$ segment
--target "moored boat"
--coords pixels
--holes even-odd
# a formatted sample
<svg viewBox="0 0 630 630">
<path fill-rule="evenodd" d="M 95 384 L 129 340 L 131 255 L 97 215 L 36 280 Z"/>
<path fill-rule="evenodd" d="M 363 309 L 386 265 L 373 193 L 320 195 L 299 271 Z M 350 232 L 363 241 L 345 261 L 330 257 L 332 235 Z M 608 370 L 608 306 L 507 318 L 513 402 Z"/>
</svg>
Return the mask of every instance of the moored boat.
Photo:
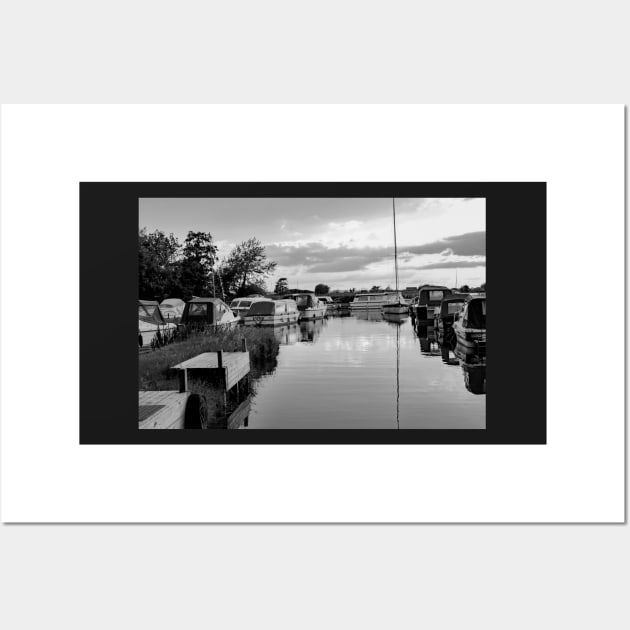
<svg viewBox="0 0 630 630">
<path fill-rule="evenodd" d="M 444 286 L 432 285 L 424 285 L 419 288 L 417 299 L 412 314 L 416 321 L 416 325 L 433 325 L 436 314 L 438 313 L 443 299 L 451 295 L 452 291 L 448 288 Z"/>
<path fill-rule="evenodd" d="M 451 294 L 443 299 L 440 305 L 440 309 L 436 312 L 434 320 L 434 327 L 443 333 L 445 330 L 453 325 L 455 319 L 455 315 L 460 312 L 465 303 L 469 297 L 467 294 Z"/>
<path fill-rule="evenodd" d="M 150 346 L 155 344 L 160 345 L 168 341 L 170 337 L 174 334 L 177 327 L 175 323 L 167 323 L 164 318 L 157 301 L 139 300 L 138 314 L 139 320 L 139 328 L 138 343 L 140 348 Z"/>
<path fill-rule="evenodd" d="M 378 293 L 364 293 L 356 295 L 350 304 L 350 308 L 352 311 L 357 310 L 376 309 L 381 310 L 383 306 L 398 303 L 398 296 L 392 292 L 380 292 Z"/>
<path fill-rule="evenodd" d="M 330 311 L 337 310 L 341 307 L 338 303 L 334 302 L 333 298 L 329 296 L 327 296 L 317 295 L 318 299 L 326 304 L 327 309 L 327 313 Z"/>
<path fill-rule="evenodd" d="M 259 301 L 267 299 L 263 297 L 254 296 L 256 297 L 236 298 L 230 303 L 230 308 L 235 316 L 240 319 L 248 312 L 252 304 Z"/>
<path fill-rule="evenodd" d="M 296 302 L 289 299 L 274 300 L 266 299 L 254 302 L 248 312 L 242 318 L 244 324 L 248 326 L 279 326 L 296 323 L 298 321 L 299 313 Z"/>
<path fill-rule="evenodd" d="M 292 294 L 287 294 L 282 297 L 295 301 L 299 314 L 299 320 L 320 319 L 326 317 L 327 307 L 326 303 L 318 299 L 316 295 L 309 293 L 296 293 Z"/>
<path fill-rule="evenodd" d="M 463 348 L 473 352 L 485 352 L 486 340 L 486 295 L 470 296 L 465 303 L 462 310 L 455 315 L 455 320 L 453 324 L 453 329 L 457 338 L 457 344 Z"/>
<path fill-rule="evenodd" d="M 228 327 L 236 324 L 238 320 L 227 305 L 220 298 L 211 298 L 197 297 L 186 303 L 183 313 L 180 325 L 190 328 L 203 330 L 207 327 L 211 326 L 216 327 Z"/>
</svg>

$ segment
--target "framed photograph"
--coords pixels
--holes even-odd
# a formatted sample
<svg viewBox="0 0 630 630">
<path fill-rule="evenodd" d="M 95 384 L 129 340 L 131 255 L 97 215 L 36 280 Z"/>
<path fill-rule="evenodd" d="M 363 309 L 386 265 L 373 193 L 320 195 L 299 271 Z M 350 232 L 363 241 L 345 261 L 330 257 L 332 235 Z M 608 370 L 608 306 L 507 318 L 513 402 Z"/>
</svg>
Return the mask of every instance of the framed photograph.
<svg viewBox="0 0 630 630">
<path fill-rule="evenodd" d="M 625 520 L 624 353 L 612 351 L 597 359 L 597 341 L 624 336 L 624 106 L 447 106 L 43 106 L 12 105 L 1 108 L 3 370 L 1 464 L 3 522 L 286 523 L 620 523 Z"/>
<path fill-rule="evenodd" d="M 320 183 L 141 183 L 81 183 L 82 377 L 81 443 L 544 443 L 546 434 L 545 309 L 546 183 Z M 511 305 L 515 286 L 530 287 L 535 294 L 535 341 L 526 350 L 513 340 L 515 316 L 522 325 L 533 319 L 496 305 Z M 104 295 L 116 295 L 107 326 L 95 334 L 91 324 Z M 114 370 L 120 375 L 117 394 L 103 401 L 99 384 Z M 487 355 L 512 369 L 492 371 L 490 396 L 487 392 Z M 112 239 L 117 241 L 117 259 L 102 266 Z M 489 346 L 486 335 L 487 303 L 492 325 Z M 524 255 L 532 248 L 541 253 L 533 262 Z M 487 269 L 496 292 L 486 292 Z"/>
</svg>

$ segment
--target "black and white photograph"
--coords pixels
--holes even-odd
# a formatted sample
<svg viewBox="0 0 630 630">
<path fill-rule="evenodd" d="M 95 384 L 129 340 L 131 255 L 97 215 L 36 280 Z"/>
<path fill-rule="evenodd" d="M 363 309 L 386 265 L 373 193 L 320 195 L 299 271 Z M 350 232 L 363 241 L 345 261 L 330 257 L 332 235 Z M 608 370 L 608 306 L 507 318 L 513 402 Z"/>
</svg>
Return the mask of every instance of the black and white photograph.
<svg viewBox="0 0 630 630">
<path fill-rule="evenodd" d="M 486 198 L 447 198 L 323 198 L 217 197 L 213 198 L 139 198 L 138 203 L 138 363 L 139 429 L 253 430 L 266 429 L 391 429 L 486 429 Z"/>
</svg>

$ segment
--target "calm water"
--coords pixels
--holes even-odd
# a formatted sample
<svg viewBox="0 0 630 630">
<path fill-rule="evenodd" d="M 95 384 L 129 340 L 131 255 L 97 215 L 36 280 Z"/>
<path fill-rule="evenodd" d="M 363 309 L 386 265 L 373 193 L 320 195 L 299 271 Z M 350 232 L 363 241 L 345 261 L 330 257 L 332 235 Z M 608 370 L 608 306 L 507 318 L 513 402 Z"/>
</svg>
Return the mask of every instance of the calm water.
<svg viewBox="0 0 630 630">
<path fill-rule="evenodd" d="M 256 429 L 458 429 L 485 429 L 485 366 L 474 365 L 474 359 L 458 360 L 452 352 L 437 345 L 432 327 L 415 332 L 409 317 L 398 323 L 384 320 L 379 312 L 365 312 L 347 317 L 336 317 L 280 328 L 274 331 L 282 343 L 274 371 L 258 379 L 249 418 L 249 428 Z"/>
</svg>

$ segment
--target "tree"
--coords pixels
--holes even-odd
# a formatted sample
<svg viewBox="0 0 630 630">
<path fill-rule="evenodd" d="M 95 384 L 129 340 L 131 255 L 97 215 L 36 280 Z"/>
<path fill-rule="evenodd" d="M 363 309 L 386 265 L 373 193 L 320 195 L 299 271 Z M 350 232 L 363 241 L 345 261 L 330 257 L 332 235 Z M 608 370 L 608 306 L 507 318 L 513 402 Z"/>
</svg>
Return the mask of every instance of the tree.
<svg viewBox="0 0 630 630">
<path fill-rule="evenodd" d="M 257 284 L 248 284 L 239 289 L 234 297 L 245 297 L 249 295 L 260 295 L 264 296 L 266 293 L 265 287 Z"/>
<path fill-rule="evenodd" d="M 483 293 L 484 292 L 486 291 L 486 284 L 485 282 L 480 285 L 480 288 Z"/>
<path fill-rule="evenodd" d="M 377 292 L 381 291 L 381 287 L 377 285 L 374 285 L 370 290 L 370 292 Z"/>
<path fill-rule="evenodd" d="M 317 284 L 314 290 L 316 295 L 324 295 L 329 293 L 330 289 L 328 285 L 324 284 Z"/>
<path fill-rule="evenodd" d="M 283 278 L 279 278 L 275 285 L 274 292 L 276 294 L 283 294 L 288 292 L 288 279 L 284 277 Z"/>
<path fill-rule="evenodd" d="M 266 277 L 276 268 L 277 262 L 268 261 L 265 252 L 265 248 L 257 238 L 250 238 L 234 247 L 222 265 L 221 272 L 224 286 L 230 293 L 240 295 L 248 284 L 262 286 Z"/>
<path fill-rule="evenodd" d="M 189 231 L 184 245 L 181 266 L 180 282 L 184 299 L 189 300 L 193 295 L 200 296 L 206 296 L 213 292 L 213 269 L 216 258 L 217 248 L 214 244 L 210 233 Z"/>
<path fill-rule="evenodd" d="M 460 287 L 460 292 L 465 293 L 467 293 L 471 291 L 470 286 L 466 284 Z"/>
<path fill-rule="evenodd" d="M 179 265 L 176 259 L 180 246 L 179 241 L 171 234 L 167 236 L 160 229 L 150 233 L 144 228 L 139 231 L 139 252 L 138 265 L 139 295 L 140 299 L 154 299 L 160 301 L 166 297 L 178 297 L 180 293 L 179 288 Z"/>
</svg>

